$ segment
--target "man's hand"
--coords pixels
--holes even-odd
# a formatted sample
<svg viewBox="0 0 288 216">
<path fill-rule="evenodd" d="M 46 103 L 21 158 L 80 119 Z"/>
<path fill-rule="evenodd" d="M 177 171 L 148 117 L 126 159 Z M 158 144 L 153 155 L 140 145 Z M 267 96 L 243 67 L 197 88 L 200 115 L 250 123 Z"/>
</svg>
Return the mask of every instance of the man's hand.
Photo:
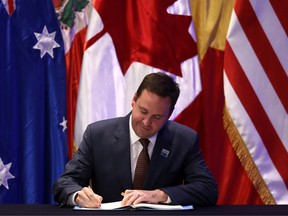
<svg viewBox="0 0 288 216">
<path fill-rule="evenodd" d="M 94 193 L 92 189 L 89 187 L 85 187 L 80 191 L 79 191 L 75 198 L 75 202 L 81 207 L 90 208 L 99 208 L 103 199 L 102 197 Z"/>
<path fill-rule="evenodd" d="M 167 201 L 168 197 L 168 195 L 164 192 L 161 190 L 157 189 L 155 190 L 125 190 L 125 191 L 123 194 L 122 192 L 123 198 L 121 203 L 123 207 L 124 206 L 133 204 L 144 203 L 152 203 L 156 204 L 159 203 L 163 203 Z"/>
</svg>

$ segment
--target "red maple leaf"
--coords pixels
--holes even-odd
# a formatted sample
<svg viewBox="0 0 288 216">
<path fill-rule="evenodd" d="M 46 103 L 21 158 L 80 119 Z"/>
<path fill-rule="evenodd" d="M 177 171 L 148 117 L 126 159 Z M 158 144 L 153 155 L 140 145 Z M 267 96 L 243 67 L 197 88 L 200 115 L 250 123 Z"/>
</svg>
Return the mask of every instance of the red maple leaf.
<svg viewBox="0 0 288 216">
<path fill-rule="evenodd" d="M 180 63 L 194 56 L 197 52 L 196 45 L 188 31 L 191 20 L 190 16 L 177 15 L 167 14 L 167 8 L 177 0 L 94 0 L 93 4 L 100 16 L 104 24 L 104 29 L 96 36 L 88 41 L 86 45 L 91 45 L 100 37 L 105 33 L 108 32 L 112 38 L 116 51 L 119 63 L 124 75 L 132 62 L 140 62 L 147 65 L 167 71 L 176 75 L 181 76 L 181 72 Z"/>
</svg>

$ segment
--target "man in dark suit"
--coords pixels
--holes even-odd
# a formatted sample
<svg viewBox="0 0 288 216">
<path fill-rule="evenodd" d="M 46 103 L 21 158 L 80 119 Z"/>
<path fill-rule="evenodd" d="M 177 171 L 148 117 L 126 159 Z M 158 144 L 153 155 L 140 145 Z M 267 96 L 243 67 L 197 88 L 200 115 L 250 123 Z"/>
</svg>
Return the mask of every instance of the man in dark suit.
<svg viewBox="0 0 288 216">
<path fill-rule="evenodd" d="M 218 194 L 217 184 L 206 165 L 199 149 L 199 138 L 195 131 L 181 124 L 168 120 L 173 111 L 180 92 L 178 85 L 172 78 L 163 73 L 151 73 L 144 78 L 132 100 L 132 111 L 127 116 L 95 122 L 89 125 L 84 133 L 82 141 L 72 160 L 67 163 L 65 172 L 53 186 L 55 201 L 64 204 L 86 207 L 99 207 L 102 202 L 109 202 L 122 200 L 123 205 L 142 202 L 157 203 L 166 203 L 186 205 L 216 205 Z M 140 153 L 144 147 L 139 143 L 139 138 L 148 138 L 148 160 L 150 159 L 147 172 L 142 186 L 136 186 L 137 161 Z"/>
</svg>

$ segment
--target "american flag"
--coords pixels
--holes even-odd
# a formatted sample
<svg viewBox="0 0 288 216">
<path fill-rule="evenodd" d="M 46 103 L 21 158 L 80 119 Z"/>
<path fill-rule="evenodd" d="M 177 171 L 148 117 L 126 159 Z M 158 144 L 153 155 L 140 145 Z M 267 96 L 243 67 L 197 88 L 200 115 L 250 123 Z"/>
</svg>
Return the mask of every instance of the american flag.
<svg viewBox="0 0 288 216">
<path fill-rule="evenodd" d="M 224 117 L 227 131 L 233 147 L 248 175 L 264 203 L 269 204 L 275 203 L 280 204 L 287 204 L 288 200 L 288 171 L 287 167 L 288 161 L 288 156 L 287 152 L 288 146 L 288 81 L 287 77 L 288 69 L 288 42 L 287 38 L 288 30 L 287 1 L 259 1 L 253 0 L 251 1 L 236 1 L 230 22 L 227 38 L 224 61 L 224 88 L 226 108 Z"/>
</svg>

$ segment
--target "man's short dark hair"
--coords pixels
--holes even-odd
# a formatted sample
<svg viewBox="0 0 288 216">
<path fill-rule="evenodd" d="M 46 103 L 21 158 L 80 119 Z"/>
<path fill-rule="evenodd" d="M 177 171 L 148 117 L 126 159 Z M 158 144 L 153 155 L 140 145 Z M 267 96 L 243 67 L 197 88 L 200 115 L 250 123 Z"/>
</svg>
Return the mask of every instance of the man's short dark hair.
<svg viewBox="0 0 288 216">
<path fill-rule="evenodd" d="M 170 114 L 173 112 L 174 108 L 179 96 L 180 92 L 179 86 L 173 79 L 173 78 L 166 74 L 164 73 L 158 72 L 156 73 L 152 73 L 145 76 L 138 89 L 136 93 L 137 98 L 141 96 L 141 94 L 144 89 L 148 90 L 148 91 L 156 94 L 161 97 L 169 97 L 171 100 Z"/>
</svg>

